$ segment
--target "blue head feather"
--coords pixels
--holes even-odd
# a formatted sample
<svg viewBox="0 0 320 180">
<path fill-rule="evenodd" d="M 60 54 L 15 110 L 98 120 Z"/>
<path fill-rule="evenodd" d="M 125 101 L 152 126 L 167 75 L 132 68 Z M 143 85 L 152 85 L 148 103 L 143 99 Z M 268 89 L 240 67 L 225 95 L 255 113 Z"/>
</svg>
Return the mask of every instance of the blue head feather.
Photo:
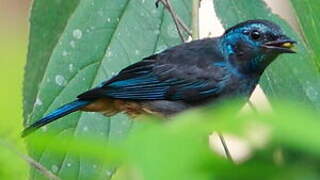
<svg viewBox="0 0 320 180">
<path fill-rule="evenodd" d="M 239 24 L 227 30 L 224 35 L 220 39 L 220 48 L 223 54 L 226 58 L 228 67 L 234 72 L 241 75 L 255 74 L 260 75 L 264 70 L 279 54 L 283 53 L 287 53 L 294 52 L 289 48 L 285 48 L 282 44 L 289 43 L 295 43 L 286 36 L 278 25 L 266 20 L 250 20 Z"/>
</svg>

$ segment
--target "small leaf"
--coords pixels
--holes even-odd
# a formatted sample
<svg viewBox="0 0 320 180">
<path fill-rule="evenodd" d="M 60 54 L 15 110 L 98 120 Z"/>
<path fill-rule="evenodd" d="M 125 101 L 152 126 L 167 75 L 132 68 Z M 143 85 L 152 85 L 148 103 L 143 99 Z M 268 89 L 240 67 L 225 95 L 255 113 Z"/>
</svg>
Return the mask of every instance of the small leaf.
<svg viewBox="0 0 320 180">
<path fill-rule="evenodd" d="M 320 65 L 320 48 L 319 44 L 320 40 L 320 36 L 319 32 L 320 26 L 319 19 L 320 21 L 320 1 L 316 0 L 309 0 L 305 1 L 297 0 L 291 0 L 293 6 L 302 30 L 303 36 L 308 46 L 307 46 L 309 50 L 313 53 L 313 57 L 318 65 L 319 67 Z"/>
</svg>

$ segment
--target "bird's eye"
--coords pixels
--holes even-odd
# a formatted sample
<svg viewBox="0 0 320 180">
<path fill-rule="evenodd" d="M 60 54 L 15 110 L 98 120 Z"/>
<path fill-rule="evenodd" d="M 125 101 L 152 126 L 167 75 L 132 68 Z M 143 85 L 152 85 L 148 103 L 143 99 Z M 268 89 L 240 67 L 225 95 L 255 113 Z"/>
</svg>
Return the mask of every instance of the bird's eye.
<svg viewBox="0 0 320 180">
<path fill-rule="evenodd" d="M 261 35 L 259 31 L 255 30 L 251 32 L 251 38 L 255 40 L 259 39 Z"/>
</svg>

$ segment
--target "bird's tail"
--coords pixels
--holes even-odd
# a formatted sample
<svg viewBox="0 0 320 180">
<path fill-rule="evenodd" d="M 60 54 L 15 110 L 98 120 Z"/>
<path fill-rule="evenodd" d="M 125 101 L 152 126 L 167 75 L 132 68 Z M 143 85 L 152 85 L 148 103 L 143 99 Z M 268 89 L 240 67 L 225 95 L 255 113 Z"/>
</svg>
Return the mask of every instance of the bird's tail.
<svg viewBox="0 0 320 180">
<path fill-rule="evenodd" d="M 74 112 L 77 111 L 83 107 L 84 107 L 91 103 L 93 101 L 76 100 L 67 104 L 66 104 L 52 112 L 46 116 L 35 122 L 28 127 L 24 129 L 22 133 L 22 137 L 24 137 L 28 135 L 33 132 L 39 128 L 56 120 L 64 116 Z"/>
</svg>

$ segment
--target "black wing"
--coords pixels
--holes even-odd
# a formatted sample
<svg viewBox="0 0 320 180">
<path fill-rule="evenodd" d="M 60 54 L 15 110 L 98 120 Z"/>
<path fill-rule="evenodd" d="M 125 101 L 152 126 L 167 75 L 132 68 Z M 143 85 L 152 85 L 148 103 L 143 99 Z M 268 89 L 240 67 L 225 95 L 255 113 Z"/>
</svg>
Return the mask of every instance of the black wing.
<svg viewBox="0 0 320 180">
<path fill-rule="evenodd" d="M 146 58 L 139 62 L 129 66 L 121 71 L 118 75 L 107 81 L 100 86 L 79 96 L 80 99 L 87 99 L 107 97 L 122 99 L 147 100 L 195 100 L 207 97 L 219 93 L 224 86 L 224 80 L 226 76 L 224 69 L 215 64 L 220 63 L 223 58 L 213 49 L 214 45 L 210 43 L 212 39 L 208 40 L 204 40 L 196 41 L 192 43 L 186 44 L 169 49 L 161 53 Z"/>
</svg>

